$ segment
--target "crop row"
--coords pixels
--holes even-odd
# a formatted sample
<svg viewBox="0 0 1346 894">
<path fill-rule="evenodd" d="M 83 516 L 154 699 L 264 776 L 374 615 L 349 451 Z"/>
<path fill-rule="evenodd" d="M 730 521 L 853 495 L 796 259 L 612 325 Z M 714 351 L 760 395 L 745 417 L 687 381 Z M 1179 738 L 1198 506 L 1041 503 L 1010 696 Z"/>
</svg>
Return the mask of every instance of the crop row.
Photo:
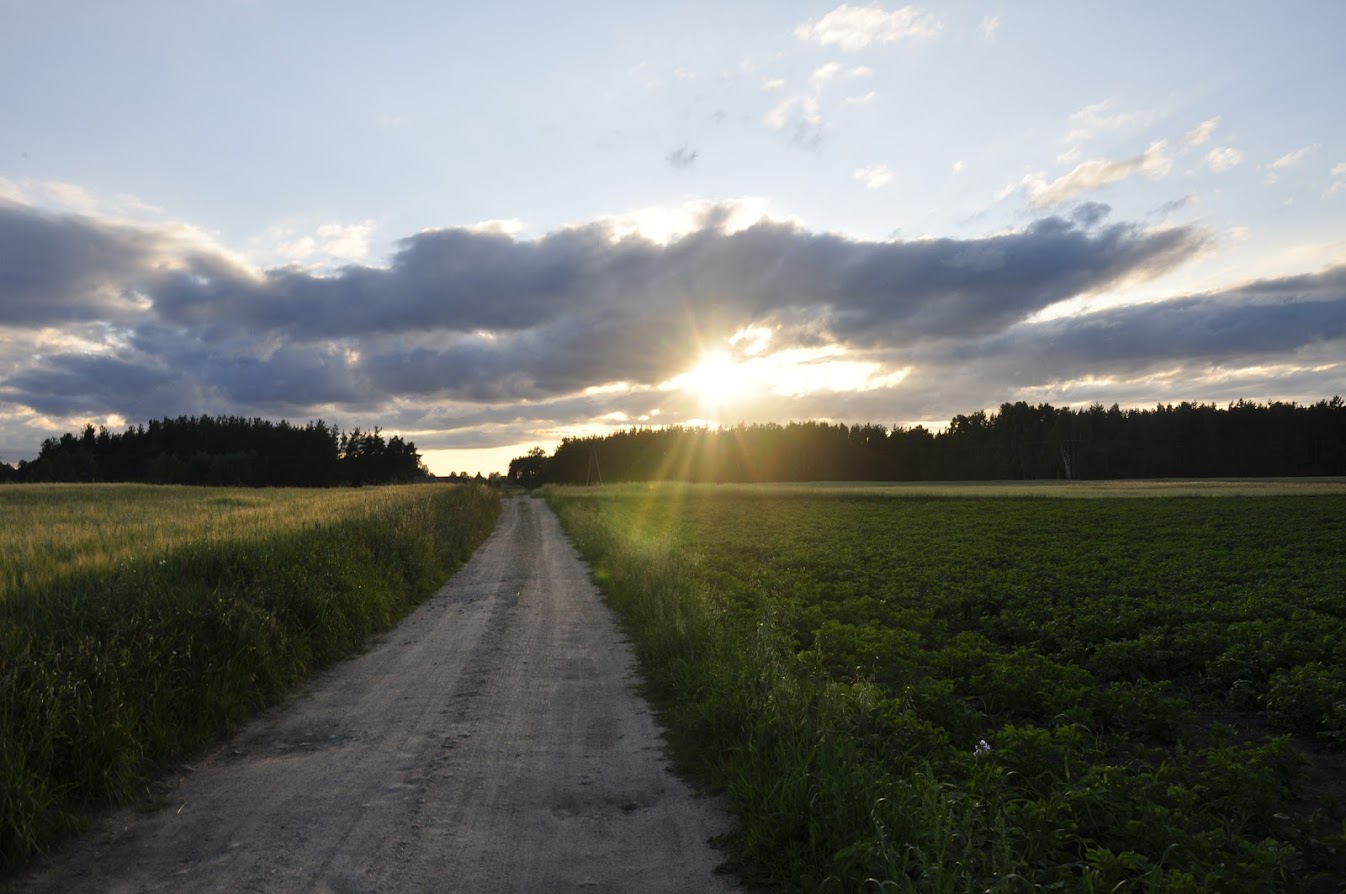
<svg viewBox="0 0 1346 894">
<path fill-rule="evenodd" d="M 668 487 L 553 490 L 548 496 L 631 631 L 681 765 L 725 795 L 740 820 L 731 845 L 740 869 L 756 881 L 802 890 L 1333 891 L 1345 876 L 1339 749 L 1346 744 L 1346 502 L 1338 496 L 1100 499 L 945 498 L 858 493 Z"/>
</svg>

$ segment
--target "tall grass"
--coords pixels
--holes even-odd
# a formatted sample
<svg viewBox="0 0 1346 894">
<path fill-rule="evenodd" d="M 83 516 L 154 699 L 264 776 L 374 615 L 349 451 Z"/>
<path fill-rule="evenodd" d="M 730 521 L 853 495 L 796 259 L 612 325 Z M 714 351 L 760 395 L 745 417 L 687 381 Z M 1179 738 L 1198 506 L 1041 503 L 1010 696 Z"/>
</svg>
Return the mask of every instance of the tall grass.
<svg viewBox="0 0 1346 894">
<path fill-rule="evenodd" d="M 133 800 L 153 772 L 216 738 L 257 709 L 275 701 L 307 674 L 357 649 L 370 634 L 387 628 L 446 579 L 488 534 L 499 511 L 498 495 L 485 488 L 393 488 L 255 491 L 131 486 L 19 486 L 0 490 L 0 864 L 15 864 L 82 823 L 91 808 Z"/>
</svg>

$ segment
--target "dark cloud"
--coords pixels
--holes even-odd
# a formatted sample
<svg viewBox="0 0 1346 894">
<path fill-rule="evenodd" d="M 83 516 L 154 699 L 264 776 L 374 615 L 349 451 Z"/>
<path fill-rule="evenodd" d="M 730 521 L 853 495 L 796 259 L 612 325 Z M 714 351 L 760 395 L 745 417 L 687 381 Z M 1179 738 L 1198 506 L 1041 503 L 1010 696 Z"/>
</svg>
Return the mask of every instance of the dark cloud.
<svg viewBox="0 0 1346 894">
<path fill-rule="evenodd" d="M 1190 256 L 1204 242 L 1201 232 L 1183 228 L 1149 232 L 1124 224 L 1096 227 L 1102 211 L 1087 208 L 1079 221 L 1048 217 L 1022 231 L 976 240 L 862 242 L 766 221 L 732 234 L 722 228 L 728 209 L 709 213 L 702 228 L 664 247 L 637 237 L 617 239 L 601 224 L 567 229 L 530 241 L 459 228 L 423 233 L 403 240 L 387 269 L 351 266 L 327 277 L 289 268 L 255 275 L 208 251 L 181 252 L 165 263 L 151 234 L 27 215 L 44 250 L 29 257 L 6 255 L 4 276 L 26 284 L 9 322 L 59 323 L 75 312 L 97 318 L 102 294 L 133 294 L 152 305 L 131 322 L 139 348 L 159 359 L 175 345 L 220 378 L 209 384 L 242 400 L 255 400 L 264 389 L 257 377 L 274 374 L 285 392 L 304 395 L 299 379 L 315 379 L 314 400 L 357 394 L 356 376 L 389 393 L 444 393 L 475 400 L 543 399 L 615 379 L 654 385 L 685 367 L 698 347 L 754 322 L 803 317 L 822 327 L 827 337 L 862 344 L 988 335 L 1054 302 L 1128 278 L 1163 272 Z M 332 384 L 334 360 L 281 367 L 268 346 L 262 363 L 256 345 L 304 346 L 342 339 L 364 348 L 374 337 L 417 337 L 435 333 L 433 344 L 371 346 L 346 383 Z"/>
<path fill-rule="evenodd" d="M 0 325 L 58 324 L 83 320 L 120 318 L 126 314 L 131 300 L 130 287 L 150 274 L 157 241 L 150 234 L 125 228 L 102 225 L 76 217 L 61 217 L 38 213 L 27 207 L 0 200 Z"/>
<path fill-rule="evenodd" d="M 182 378 L 179 373 L 150 361 L 134 362 L 107 356 L 70 354 L 48 358 L 0 383 L 0 394 L 43 413 L 55 415 L 100 415 L 111 410 L 137 414 L 138 409 L 148 411 L 150 416 L 175 415 L 182 410 Z"/>
<path fill-rule="evenodd" d="M 1316 274 L 1261 281 L 1217 293 L 1123 307 L 1016 329 L 988 341 L 981 350 L 987 355 L 1038 359 L 1052 376 L 1074 370 L 1142 368 L 1153 363 L 1189 362 L 1237 358 L 1254 359 L 1272 354 L 1281 355 L 1346 337 L 1346 266 Z"/>
<path fill-rule="evenodd" d="M 134 420 L 183 411 L 332 416 L 331 408 L 433 421 L 433 406 L 455 407 L 437 423 L 517 430 L 545 419 L 554 428 L 619 410 L 633 417 L 672 398 L 651 389 L 687 368 L 704 347 L 723 347 L 728 336 L 748 324 L 775 327 L 777 347 L 838 345 L 913 373 L 898 390 L 801 398 L 778 405 L 780 418 L 830 417 L 890 407 L 876 416 L 896 421 L 941 406 L 957 411 L 995 403 L 1014 392 L 1104 369 L 1122 372 L 1191 361 L 1294 354 L 1346 338 L 1346 268 L 1040 324 L 1023 322 L 1056 302 L 1169 271 L 1202 250 L 1207 236 L 1190 226 L 1156 230 L 1107 221 L 1108 207 L 1091 204 L 1016 231 L 977 239 L 861 241 L 767 221 L 730 233 L 728 207 L 711 210 L 698 229 L 663 246 L 638 237 L 618 238 L 603 224 L 564 229 L 531 241 L 460 228 L 426 232 L 403 239 L 386 267 L 351 266 L 324 276 L 296 269 L 248 272 L 222 253 L 157 232 L 0 205 L 0 322 L 15 345 L 27 330 L 104 322 L 114 334 L 95 356 L 74 353 L 69 347 L 7 358 L 0 401 L 52 415 L 119 413 Z M 629 382 L 634 393 L 585 396 L 586 387 Z"/>
<path fill-rule="evenodd" d="M 1083 202 L 1070 213 L 1071 219 L 1084 227 L 1091 227 L 1099 223 L 1109 215 L 1111 211 L 1110 206 L 1097 202 Z"/>
<path fill-rule="evenodd" d="M 670 153 L 665 157 L 665 161 L 671 166 L 675 168 L 684 169 L 690 168 L 697 160 L 699 152 L 690 150 L 688 146 L 684 145 Z"/>
</svg>

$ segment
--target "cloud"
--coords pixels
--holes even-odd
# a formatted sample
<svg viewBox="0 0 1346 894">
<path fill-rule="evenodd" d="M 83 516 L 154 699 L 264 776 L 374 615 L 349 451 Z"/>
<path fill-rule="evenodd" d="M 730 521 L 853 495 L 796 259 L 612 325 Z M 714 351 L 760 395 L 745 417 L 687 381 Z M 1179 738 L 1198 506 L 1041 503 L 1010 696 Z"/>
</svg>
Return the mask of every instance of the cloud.
<svg viewBox="0 0 1346 894">
<path fill-rule="evenodd" d="M 816 68 L 812 73 L 810 77 L 810 84 L 816 89 L 821 87 L 837 75 L 842 70 L 842 65 L 837 62 L 830 62 Z"/>
<path fill-rule="evenodd" d="M 832 10 L 817 21 L 798 26 L 794 33 L 799 40 L 826 46 L 837 46 L 847 52 L 859 51 L 873 44 L 886 44 L 904 41 L 918 43 L 934 39 L 942 27 L 937 17 L 910 5 L 890 11 L 878 5 L 854 6 L 844 4 Z"/>
<path fill-rule="evenodd" d="M 370 249 L 370 240 L 377 225 L 373 220 L 351 223 L 332 222 L 319 225 L 307 231 L 285 224 L 275 225 L 249 243 L 249 255 L 265 264 L 296 265 L 311 269 L 333 269 L 347 264 L 367 260 Z"/>
<path fill-rule="evenodd" d="M 894 174 L 888 166 L 881 164 L 874 164 L 856 169 L 853 173 L 853 177 L 870 189 L 879 189 L 892 181 Z"/>
<path fill-rule="evenodd" d="M 1235 148 L 1223 147 L 1213 149 L 1208 152 L 1205 158 L 1206 163 L 1210 170 L 1217 173 L 1223 173 L 1241 164 L 1244 158 L 1243 152 Z"/>
<path fill-rule="evenodd" d="M 1291 354 L 1346 339 L 1346 267 L 1337 267 L 1321 273 L 1260 281 L 1218 292 L 1120 308 L 1025 327 L 991 338 L 981 346 L 988 355 L 1014 357 L 1018 363 L 1037 356 L 1035 377 L 1046 379 L 1077 376 L 1088 370 L 1100 373 L 1133 373 L 1156 365 L 1264 362 L 1266 356 Z"/>
<path fill-rule="evenodd" d="M 836 373 L 839 391 L 779 384 L 772 404 L 740 409 L 746 422 L 821 417 L 854 421 L 936 419 L 1009 400 L 1142 405 L 1187 398 L 1316 399 L 1346 390 L 1346 267 L 1036 323 L 1041 310 L 1074 297 L 1123 292 L 1129 282 L 1170 272 L 1203 250 L 1211 235 L 1190 226 L 1159 229 L 1109 221 L 1107 206 L 1087 203 L 1016 230 L 982 238 L 869 241 L 816 232 L 733 205 L 702 204 L 694 216 L 652 242 L 630 221 L 594 221 L 522 239 L 514 227 L 459 227 L 418 233 L 401 240 L 383 268 L 350 265 L 326 274 L 297 268 L 251 271 L 221 252 L 157 229 L 6 205 L 0 215 L 0 281 L 39 288 L 46 300 L 0 303 L 0 439 L 11 462 L 23 453 L 11 447 L 95 420 L 131 420 L 200 412 L 315 418 L 413 433 L 421 448 L 523 443 L 635 424 L 684 422 L 702 412 L 692 395 L 659 387 L 684 374 L 707 349 L 750 355 L 741 334 L 756 333 L 751 357 L 763 370 L 809 357 L 800 375 Z"/>
<path fill-rule="evenodd" d="M 230 277 L 245 278 L 234 260 L 222 254 L 207 254 L 179 232 L 103 221 L 91 216 L 43 213 L 23 204 L 0 202 L 0 281 L 3 285 L 3 299 L 0 303 L 0 325 L 33 323 L 36 319 L 52 325 L 96 318 L 113 324 L 137 316 L 146 302 L 135 285 L 194 266 L 202 277 L 225 271 Z"/>
<path fill-rule="evenodd" d="M 847 105 L 867 105 L 874 101 L 878 95 L 876 91 L 868 91 L 866 94 L 845 97 L 844 102 Z"/>
<path fill-rule="evenodd" d="M 985 41 L 989 42 L 993 40 L 998 32 L 1002 24 L 1002 19 L 998 16 L 988 15 L 983 18 L 979 26 L 979 31 L 981 38 Z"/>
<path fill-rule="evenodd" d="M 772 92 L 783 89 L 786 85 L 785 80 L 780 78 L 765 79 L 761 86 L 761 90 L 765 92 Z"/>
<path fill-rule="evenodd" d="M 595 222 L 524 240 L 498 230 L 450 228 L 405 237 L 384 268 L 350 265 L 328 275 L 286 267 L 258 273 L 152 232 L 11 206 L 2 220 L 0 245 L 40 250 L 0 253 L 0 281 L 30 284 L 45 300 L 4 303 L 5 345 L 31 345 L 5 357 L 0 404 L 50 416 L 141 419 L 195 412 L 334 417 L 356 413 L 428 414 L 433 406 L 504 408 L 528 417 L 555 401 L 615 402 L 588 389 L 621 381 L 631 397 L 621 408 L 635 419 L 657 385 L 685 371 L 703 347 L 755 326 L 776 331 L 783 347 L 842 346 L 857 363 L 872 363 L 872 352 L 992 337 L 1056 301 L 1171 269 L 1197 252 L 1207 237 L 1191 228 L 1150 231 L 1123 224 L 1101 225 L 1101 211 L 1046 218 L 1018 231 L 981 239 L 866 242 L 767 219 L 738 223 L 732 206 L 708 206 L 696 227 L 662 245 Z M 53 345 L 33 351 L 50 326 L 78 326 L 95 348 Z M 874 382 L 892 382 L 900 366 L 871 368 Z"/>
<path fill-rule="evenodd" d="M 1320 148 L 1318 144 L 1313 144 L 1285 154 L 1273 161 L 1269 166 L 1272 170 L 1283 170 L 1298 164 L 1309 154 Z"/>
<path fill-rule="evenodd" d="M 810 77 L 810 85 L 818 92 L 834 79 L 846 78 L 871 77 L 873 73 L 872 69 L 866 66 L 855 66 L 847 67 L 835 61 L 818 66 L 812 73 Z"/>
<path fill-rule="evenodd" d="M 1183 140 L 1184 144 L 1190 146 L 1199 146 L 1205 144 L 1210 138 L 1219 122 L 1220 118 L 1216 116 L 1205 121 L 1185 134 Z"/>
<path fill-rule="evenodd" d="M 813 148 L 819 145 L 827 125 L 822 117 L 818 98 L 810 96 L 794 96 L 785 98 L 770 110 L 763 120 L 772 129 L 789 132 L 792 142 L 806 148 Z"/>
<path fill-rule="evenodd" d="M 1316 401 L 1344 391 L 1346 382 L 1346 266 L 1317 274 L 1262 281 L 1206 294 L 1122 307 L 1047 322 L 1021 324 L 962 345 L 956 353 L 930 343 L 885 357 L 890 364 L 903 363 L 914 370 L 897 392 L 882 395 L 891 419 L 947 419 L 944 406 L 992 406 L 1017 399 L 1083 407 L 1093 403 L 1145 406 L 1189 400 L 1226 402 L 1239 399 Z"/>
<path fill-rule="evenodd" d="M 1166 153 L 1168 142 L 1161 140 L 1153 143 L 1141 154 L 1128 159 L 1118 160 L 1096 159 L 1083 162 L 1064 175 L 1048 183 L 1039 175 L 1027 178 L 1022 183 L 1029 188 L 1031 205 L 1038 208 L 1055 207 L 1071 201 L 1083 193 L 1142 174 L 1154 179 L 1162 179 L 1171 171 L 1172 161 Z"/>
<path fill-rule="evenodd" d="M 1088 141 L 1100 133 L 1114 131 L 1140 129 L 1153 123 L 1159 119 L 1158 113 L 1151 111 L 1114 112 L 1115 98 L 1109 98 L 1084 107 L 1072 114 L 1069 119 L 1073 127 L 1064 140 L 1069 143 L 1080 143 Z"/>
<path fill-rule="evenodd" d="M 689 150 L 688 145 L 684 145 L 670 153 L 665 158 L 666 162 L 672 167 L 682 169 L 690 168 L 694 164 L 698 157 L 699 153 L 695 151 Z"/>
<path fill-rule="evenodd" d="M 1280 172 L 1298 164 L 1308 155 L 1320 148 L 1320 144 L 1313 144 L 1285 154 L 1266 166 L 1268 173 L 1264 179 L 1265 183 L 1269 185 L 1274 184 L 1278 181 Z"/>
<path fill-rule="evenodd" d="M 1331 176 L 1335 179 L 1324 195 L 1324 198 L 1332 196 L 1340 192 L 1346 191 L 1346 162 L 1340 162 L 1331 169 Z"/>
</svg>

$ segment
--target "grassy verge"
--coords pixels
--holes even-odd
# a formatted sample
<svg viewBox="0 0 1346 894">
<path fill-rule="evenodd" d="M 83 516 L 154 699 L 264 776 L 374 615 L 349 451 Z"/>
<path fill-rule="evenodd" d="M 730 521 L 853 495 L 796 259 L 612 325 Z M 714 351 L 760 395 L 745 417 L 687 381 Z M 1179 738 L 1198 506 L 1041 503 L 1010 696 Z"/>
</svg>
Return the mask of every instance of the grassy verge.
<svg viewBox="0 0 1346 894">
<path fill-rule="evenodd" d="M 338 491 L 257 491 L 126 486 L 0 487 L 0 649 L 0 864 L 15 864 L 80 824 L 91 808 L 134 800 L 153 771 L 214 740 L 257 709 L 275 701 L 304 676 L 359 648 L 369 635 L 390 626 L 441 584 L 489 533 L 499 510 L 498 497 L 486 488 L 378 488 Z"/>
<path fill-rule="evenodd" d="M 553 489 L 547 495 L 631 633 L 681 767 L 723 794 L 740 819 L 730 845 L 741 870 L 757 883 L 794 891 L 1334 891 L 1346 875 L 1340 749 L 1346 742 L 1346 653 L 1340 633 L 1346 607 L 1346 507 L 1339 495 L 1129 499 L 965 496 L 757 488 L 672 487 Z"/>
</svg>

